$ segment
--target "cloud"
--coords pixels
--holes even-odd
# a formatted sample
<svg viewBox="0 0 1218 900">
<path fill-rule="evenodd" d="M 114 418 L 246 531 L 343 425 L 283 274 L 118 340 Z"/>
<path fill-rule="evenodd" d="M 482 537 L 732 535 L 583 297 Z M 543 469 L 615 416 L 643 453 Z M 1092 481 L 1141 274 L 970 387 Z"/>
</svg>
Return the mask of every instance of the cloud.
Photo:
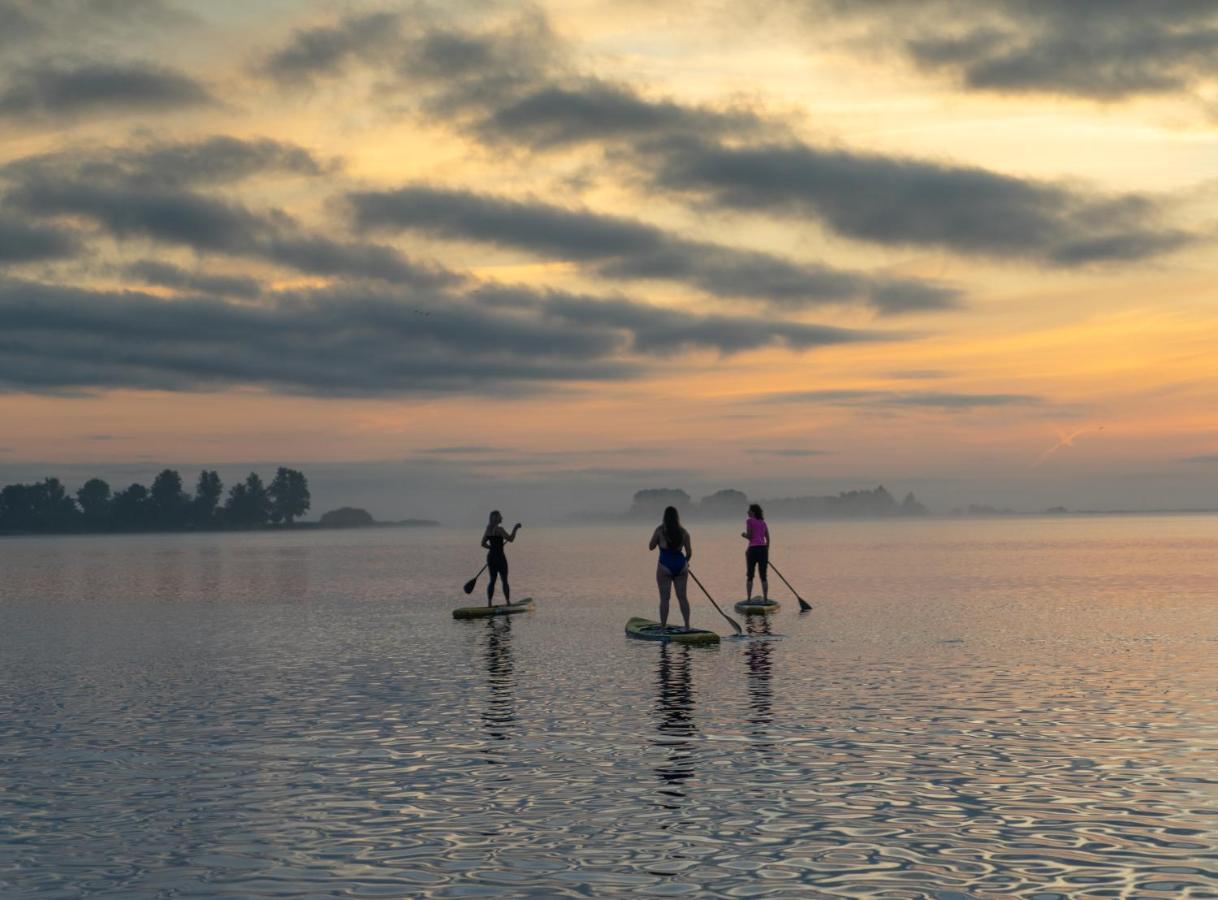
<svg viewBox="0 0 1218 900">
<path fill-rule="evenodd" d="M 973 167 L 818 147 L 802 143 L 731 146 L 694 139 L 657 141 L 647 148 L 653 166 L 651 178 L 657 187 L 694 196 L 726 209 L 813 220 L 849 238 L 885 245 L 938 247 L 960 253 L 1033 260 L 1060 266 L 1143 259 L 1178 248 L 1192 238 L 1183 232 L 1157 225 L 1164 212 L 1154 198 L 1133 194 L 1105 196 L 1058 184 L 1021 179 Z"/>
<path fill-rule="evenodd" d="M 545 318 L 584 328 L 621 330 L 630 334 L 630 348 L 643 354 L 668 350 L 710 350 L 726 355 L 777 345 L 796 350 L 853 343 L 901 339 L 900 335 L 753 317 L 693 314 L 686 311 L 637 303 L 624 299 L 595 298 L 555 291 L 538 293 L 515 287 L 488 286 L 475 289 L 473 296 L 492 308 L 535 310 Z"/>
<path fill-rule="evenodd" d="M 836 451 L 819 449 L 797 448 L 765 448 L 763 449 L 750 449 L 749 453 L 753 455 L 772 456 L 787 458 L 806 458 L 833 455 Z"/>
<path fill-rule="evenodd" d="M 873 44 L 894 45 L 914 64 L 925 71 L 945 73 L 967 89 L 1011 94 L 1024 93 L 1055 94 L 1105 101 L 1119 100 L 1138 95 L 1193 91 L 1218 74 L 1218 7 L 1210 0 L 1068 0 L 795 0 L 808 14 L 810 24 L 823 34 L 827 21 L 861 22 L 869 27 Z"/>
<path fill-rule="evenodd" d="M 75 256 L 80 252 L 80 242 L 76 233 L 64 229 L 31 223 L 24 219 L 12 216 L 0 209 L 0 265 L 47 261 Z"/>
<path fill-rule="evenodd" d="M 1203 464 L 1218 463 L 1218 454 L 1203 454 L 1180 459 L 1183 463 Z"/>
<path fill-rule="evenodd" d="M 27 170 L 19 172 L 20 180 L 6 196 L 10 204 L 36 216 L 64 215 L 88 218 L 118 239 L 144 238 L 192 248 L 196 251 L 259 259 L 315 275 L 378 279 L 398 284 L 425 287 L 455 284 L 461 277 L 440 267 L 412 262 L 394 248 L 376 244 L 345 241 L 307 232 L 286 214 L 276 211 L 261 214 L 219 197 L 154 184 L 144 187 L 124 182 L 67 181 Z"/>
<path fill-rule="evenodd" d="M 1044 398 L 1034 395 L 1005 393 L 981 394 L 939 392 L 901 392 L 874 390 L 820 390 L 781 392 L 757 395 L 755 399 L 770 403 L 805 403 L 822 405 L 855 407 L 866 406 L 952 410 L 1015 406 L 1035 406 L 1044 404 Z"/>
<path fill-rule="evenodd" d="M 400 41 L 400 19 L 397 14 L 386 12 L 348 16 L 335 25 L 301 29 L 297 30 L 286 44 L 269 55 L 262 63 L 261 70 L 274 78 L 287 83 L 308 81 L 317 76 L 338 74 L 352 59 L 363 59 L 389 50 Z"/>
<path fill-rule="evenodd" d="M 528 252 L 549 259 L 574 260 L 585 264 L 596 274 L 606 279 L 675 281 L 693 286 L 713 296 L 759 299 L 779 307 L 796 307 L 863 298 L 885 314 L 941 309 L 956 305 L 956 292 L 944 286 L 907 280 L 880 279 L 819 264 L 800 263 L 762 252 L 684 239 L 638 220 L 541 203 L 516 201 L 465 191 L 413 185 L 399 190 L 354 192 L 347 196 L 357 228 L 368 230 L 414 230 L 450 239 L 478 241 Z"/>
<path fill-rule="evenodd" d="M 0 87 L 0 116 L 17 117 L 53 117 L 92 114 L 109 114 L 119 111 L 163 112 L 180 110 L 213 103 L 212 97 L 199 82 L 177 71 L 152 63 L 120 62 L 100 62 L 67 64 L 46 61 L 15 70 Z"/>
<path fill-rule="evenodd" d="M 121 388 L 185 391 L 250 386 L 281 392 L 328 396 L 367 396 L 461 392 L 487 394 L 528 391 L 574 383 L 631 378 L 651 369 L 655 351 L 708 350 L 728 353 L 779 345 L 802 349 L 889 336 L 791 323 L 762 323 L 730 317 L 690 315 L 621 299 L 605 300 L 519 288 L 482 288 L 464 295 L 417 291 L 405 295 L 353 286 L 325 290 L 277 293 L 258 305 L 200 296 L 169 300 L 144 293 L 87 290 L 26 281 L 0 280 L 0 385 L 16 391 L 74 391 Z"/>
<path fill-rule="evenodd" d="M 125 272 L 128 276 L 153 285 L 191 291 L 252 299 L 260 295 L 261 287 L 257 279 L 236 275 L 213 275 L 189 271 L 173 264 L 152 260 L 143 260 L 126 267 Z"/>
<path fill-rule="evenodd" d="M 39 48 L 48 43 L 60 43 L 69 46 L 82 35 L 92 37 L 122 34 L 188 22 L 192 17 L 163 0 L 0 0 L 0 47 L 11 47 L 14 52 L 31 46 Z"/>
<path fill-rule="evenodd" d="M 1148 259 L 1188 244 L 1194 236 L 1165 224 L 1166 210 L 1158 198 L 1130 193 L 1109 196 L 1071 185 L 1019 178 L 971 166 L 821 146 L 794 138 L 790 124 L 745 108 L 717 108 L 646 96 L 638 89 L 580 72 L 542 16 L 478 30 L 420 28 L 408 35 L 398 74 L 412 90 L 424 92 L 423 108 L 431 119 L 445 119 L 493 147 L 509 144 L 537 152 L 584 143 L 606 150 L 611 144 L 614 162 L 628 165 L 641 186 L 730 210 L 813 221 L 844 237 L 879 245 L 944 249 L 960 254 L 1029 261 L 1064 267 Z M 879 310 L 893 314 L 948 307 L 955 299 L 939 286 L 904 282 L 874 292 L 870 302 Z M 653 260 L 653 269 L 672 264 L 672 258 Z M 796 274 L 796 282 L 807 282 L 807 272 Z"/>
<path fill-rule="evenodd" d="M 193 141 L 179 142 L 155 142 L 123 147 L 76 147 L 22 158 L 0 166 L 0 176 L 17 181 L 73 181 L 100 182 L 132 188 L 230 185 L 258 176 L 282 175 L 312 177 L 333 173 L 338 163 L 320 160 L 307 149 L 295 144 L 263 138 L 241 139 L 226 135 L 217 135 Z"/>
</svg>

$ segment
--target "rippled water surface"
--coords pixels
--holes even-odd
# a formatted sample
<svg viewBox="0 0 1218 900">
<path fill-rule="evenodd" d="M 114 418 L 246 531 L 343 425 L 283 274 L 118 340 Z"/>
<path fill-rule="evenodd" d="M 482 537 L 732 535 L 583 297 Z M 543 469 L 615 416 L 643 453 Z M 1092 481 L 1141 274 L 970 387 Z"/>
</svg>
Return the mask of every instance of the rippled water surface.
<svg viewBox="0 0 1218 900">
<path fill-rule="evenodd" d="M 1184 517 L 775 525 L 775 562 L 815 608 L 803 616 L 775 578 L 780 614 L 744 622 L 752 637 L 705 650 L 630 641 L 622 633 L 629 615 L 654 615 L 654 562 L 644 549 L 651 527 L 527 528 L 510 551 L 515 596 L 536 596 L 536 611 L 506 620 L 452 621 L 462 582 L 481 565 L 477 529 L 0 540 L 0 895 L 18 897 L 408 897 L 686 895 L 725 897 L 1218 897 L 1218 518 Z M 738 522 L 696 526 L 694 569 L 728 612 L 743 590 Z M 693 623 L 728 634 L 726 623 L 699 597 Z"/>
</svg>

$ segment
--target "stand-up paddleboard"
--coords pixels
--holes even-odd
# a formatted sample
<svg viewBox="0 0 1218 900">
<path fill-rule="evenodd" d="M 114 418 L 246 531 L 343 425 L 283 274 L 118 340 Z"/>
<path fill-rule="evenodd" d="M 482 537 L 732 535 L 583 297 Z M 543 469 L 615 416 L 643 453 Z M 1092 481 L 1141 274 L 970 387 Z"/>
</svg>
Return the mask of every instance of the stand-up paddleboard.
<svg viewBox="0 0 1218 900">
<path fill-rule="evenodd" d="M 696 645 L 719 644 L 720 638 L 716 632 L 700 629 L 685 629 L 684 627 L 671 625 L 663 626 L 656 622 L 639 617 L 633 617 L 627 622 L 625 631 L 628 636 L 636 639 L 666 642 L 673 642 Z"/>
<path fill-rule="evenodd" d="M 527 597 L 517 602 L 505 605 L 499 604 L 492 606 L 474 606 L 455 609 L 452 614 L 454 619 L 468 619 L 511 614 L 524 612 L 532 610 L 533 598 Z"/>
<path fill-rule="evenodd" d="M 772 600 L 763 600 L 759 598 L 751 598 L 753 599 L 739 601 L 734 604 L 734 609 L 738 612 L 744 614 L 761 614 L 759 615 L 771 614 L 777 611 L 781 605 L 778 601 Z"/>
</svg>

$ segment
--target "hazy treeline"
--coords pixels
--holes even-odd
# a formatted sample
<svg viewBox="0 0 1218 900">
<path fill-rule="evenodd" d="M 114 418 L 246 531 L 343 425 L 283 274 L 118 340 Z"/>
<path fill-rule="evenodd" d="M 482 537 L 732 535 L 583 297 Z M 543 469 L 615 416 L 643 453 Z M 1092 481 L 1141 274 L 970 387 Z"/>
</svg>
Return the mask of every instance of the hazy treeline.
<svg viewBox="0 0 1218 900">
<path fill-rule="evenodd" d="M 834 495 L 775 498 L 757 501 L 764 507 L 767 517 L 788 518 L 838 518 L 904 516 L 925 516 L 929 510 L 910 493 L 899 503 L 883 486 L 871 490 L 851 490 Z M 743 492 L 731 489 L 720 490 L 695 502 L 685 490 L 668 488 L 640 490 L 634 494 L 629 517 L 655 518 L 670 504 L 684 514 L 718 518 L 744 517 L 750 500 Z"/>
<path fill-rule="evenodd" d="M 290 524 L 310 508 L 310 494 L 306 477 L 299 471 L 280 466 L 269 486 L 254 471 L 225 492 L 217 471 L 201 471 L 193 495 L 186 493 L 180 473 L 168 468 L 158 474 L 149 488 L 137 482 L 115 493 L 107 482 L 99 478 L 90 479 L 72 496 L 56 477 L 31 484 L 11 484 L 0 489 L 0 533 L 47 533 L 202 530 L 225 528 L 257 528 L 272 524 Z"/>
</svg>

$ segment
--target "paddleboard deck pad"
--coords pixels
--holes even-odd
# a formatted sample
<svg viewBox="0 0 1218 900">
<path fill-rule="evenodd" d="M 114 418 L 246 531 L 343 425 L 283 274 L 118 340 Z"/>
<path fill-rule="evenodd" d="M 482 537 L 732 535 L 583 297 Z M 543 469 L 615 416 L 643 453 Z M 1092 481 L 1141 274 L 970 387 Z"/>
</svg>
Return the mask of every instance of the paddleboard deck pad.
<svg viewBox="0 0 1218 900">
<path fill-rule="evenodd" d="M 782 605 L 777 601 L 771 600 L 765 601 L 755 598 L 750 600 L 745 600 L 739 601 L 734 604 L 734 609 L 738 612 L 744 614 L 770 614 L 776 612 Z"/>
<path fill-rule="evenodd" d="M 533 598 L 527 597 L 515 603 L 506 605 L 500 604 L 492 606 L 474 606 L 455 609 L 452 614 L 454 619 L 469 619 L 503 615 L 525 612 L 532 609 Z"/>
<path fill-rule="evenodd" d="M 625 631 L 628 636 L 636 639 L 697 645 L 719 644 L 720 638 L 716 632 L 700 629 L 685 629 L 684 627 L 671 625 L 663 626 L 656 622 L 639 617 L 633 617 L 627 622 Z"/>
</svg>

